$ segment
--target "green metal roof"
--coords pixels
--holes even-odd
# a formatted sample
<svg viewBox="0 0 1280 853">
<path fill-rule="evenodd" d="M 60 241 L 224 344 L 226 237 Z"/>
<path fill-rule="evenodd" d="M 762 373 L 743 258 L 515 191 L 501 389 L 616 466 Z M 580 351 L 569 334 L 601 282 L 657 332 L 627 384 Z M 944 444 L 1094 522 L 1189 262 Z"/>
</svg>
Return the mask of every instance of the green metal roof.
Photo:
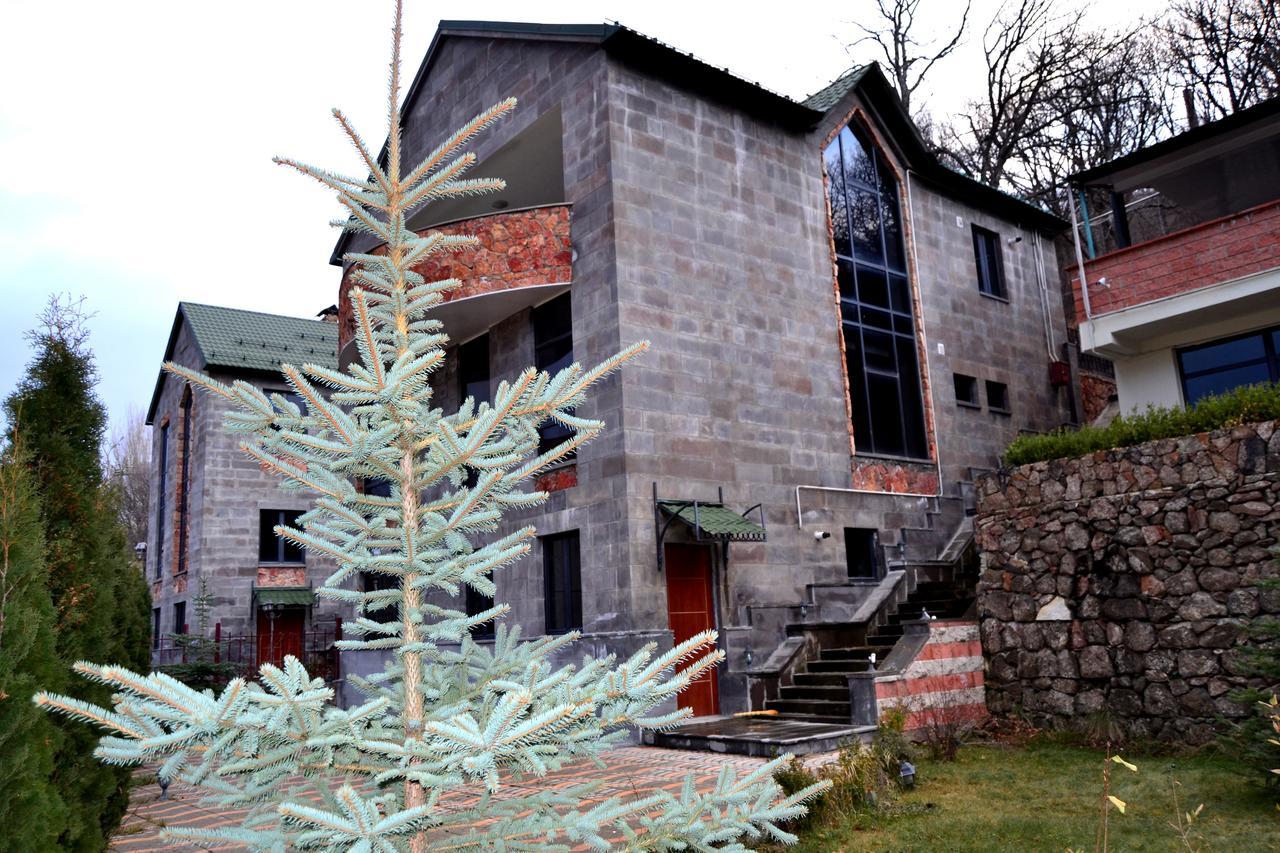
<svg viewBox="0 0 1280 853">
<path fill-rule="evenodd" d="M 849 91 L 855 87 L 872 66 L 869 64 L 856 67 L 846 72 L 819 91 L 811 95 L 802 102 L 804 106 L 825 113 L 837 104 Z"/>
<path fill-rule="evenodd" d="M 268 587 L 254 589 L 254 595 L 259 605 L 266 605 L 271 604 L 285 606 L 313 606 L 317 597 L 311 587 Z"/>
<path fill-rule="evenodd" d="M 206 366 L 267 371 L 277 371 L 284 362 L 296 364 L 311 363 L 337 369 L 338 328 L 335 323 L 187 302 L 181 302 L 180 311 L 184 314 L 206 362 Z"/>
<path fill-rule="evenodd" d="M 766 541 L 766 532 L 764 528 L 721 504 L 664 500 L 659 500 L 658 504 L 662 510 L 688 524 L 702 537 L 732 541 Z"/>
</svg>

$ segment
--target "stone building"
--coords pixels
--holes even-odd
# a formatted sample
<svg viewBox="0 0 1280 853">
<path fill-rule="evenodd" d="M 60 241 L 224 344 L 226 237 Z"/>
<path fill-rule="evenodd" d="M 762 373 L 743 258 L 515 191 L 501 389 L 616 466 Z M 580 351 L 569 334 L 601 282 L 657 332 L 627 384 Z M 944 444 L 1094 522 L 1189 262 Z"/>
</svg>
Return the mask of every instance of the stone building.
<svg viewBox="0 0 1280 853">
<path fill-rule="evenodd" d="M 231 404 L 214 395 L 204 393 L 184 380 L 160 371 L 145 422 L 153 429 L 151 504 L 145 570 L 152 587 L 152 628 L 155 663 L 171 663 L 178 653 L 170 636 L 197 630 L 196 601 L 202 582 L 210 600 L 207 631 L 229 641 L 222 652 L 249 665 L 331 646 L 338 613 L 331 602 L 317 602 L 312 591 L 334 566 L 277 538 L 271 529 L 310 507 L 312 493 L 287 490 L 238 449 L 239 438 L 223 429 L 223 419 Z M 239 379 L 298 402 L 278 372 L 282 362 L 334 365 L 338 330 L 334 323 L 183 302 L 179 304 L 163 359 L 205 372 L 225 384 Z"/>
<path fill-rule="evenodd" d="M 806 661 L 891 619 L 916 588 L 953 581 L 972 533 L 965 512 L 966 485 L 1021 431 L 1054 429 L 1072 418 L 1067 376 L 1057 358 L 1066 333 L 1049 239 L 1065 225 L 1045 212 L 947 170 L 933 157 L 876 65 L 855 69 L 803 103 L 788 99 L 623 27 L 443 21 L 405 99 L 405 157 L 423 154 L 477 112 L 510 95 L 521 99 L 516 113 L 482 137 L 473 174 L 506 178 L 505 193 L 432 205 L 410 225 L 476 234 L 482 248 L 431 263 L 428 277 L 457 276 L 464 284 L 436 314 L 453 340 L 447 367 L 435 376 L 438 401 L 447 410 L 467 394 L 481 399 L 523 367 L 598 362 L 632 341 L 651 340 L 651 352 L 599 386 L 581 414 L 606 420 L 607 432 L 538 482 L 553 494 L 543 508 L 508 518 L 508 525 L 536 524 L 543 546 L 495 578 L 498 596 L 527 635 L 582 629 L 584 650 L 622 652 L 715 626 L 728 660 L 680 701 L 704 715 L 765 706 L 821 720 L 850 719 L 850 707 L 837 685 L 792 702 L 787 690 Z M 340 361 L 354 357 L 345 267 L 339 297 Z M 331 258 L 376 247 L 344 236 Z"/>
<path fill-rule="evenodd" d="M 1126 412 L 1157 406 L 1179 406 L 1241 385 L 1280 381 L 1280 98 L 1275 98 L 1071 176 L 1081 227 L 1075 232 L 1078 263 L 1073 265 L 1071 283 L 1082 351 L 1113 361 L 1119 408 Z"/>
</svg>

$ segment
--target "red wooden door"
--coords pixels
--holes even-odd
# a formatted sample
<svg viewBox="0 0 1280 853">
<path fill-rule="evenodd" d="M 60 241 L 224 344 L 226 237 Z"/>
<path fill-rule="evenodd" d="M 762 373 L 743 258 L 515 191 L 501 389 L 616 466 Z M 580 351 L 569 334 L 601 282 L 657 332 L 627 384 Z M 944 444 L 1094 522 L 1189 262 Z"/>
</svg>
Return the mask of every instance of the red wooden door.
<svg viewBox="0 0 1280 853">
<path fill-rule="evenodd" d="M 710 549 L 704 546 L 665 544 L 664 549 L 664 560 L 668 597 L 669 623 L 674 636 L 674 642 L 678 644 L 703 631 L 714 629 L 715 625 Z M 717 673 L 715 668 L 710 668 L 678 694 L 678 707 L 692 709 L 695 716 L 713 715 L 719 712 Z M 686 667 L 687 663 L 677 667 L 677 671 Z"/>
<path fill-rule="evenodd" d="M 259 666 L 265 663 L 281 666 L 285 656 L 292 655 L 303 660 L 305 609 L 300 607 L 293 607 L 276 611 L 274 618 L 265 610 L 258 610 L 257 627 L 257 657 Z"/>
</svg>

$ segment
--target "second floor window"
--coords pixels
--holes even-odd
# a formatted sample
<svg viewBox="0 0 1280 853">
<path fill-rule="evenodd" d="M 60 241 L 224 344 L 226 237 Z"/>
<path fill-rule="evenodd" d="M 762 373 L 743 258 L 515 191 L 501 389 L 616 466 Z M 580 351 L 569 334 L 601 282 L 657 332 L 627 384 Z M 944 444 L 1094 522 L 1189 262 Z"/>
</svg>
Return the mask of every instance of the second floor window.
<svg viewBox="0 0 1280 853">
<path fill-rule="evenodd" d="M 981 293 L 1000 299 L 1007 299 L 1007 292 L 1005 284 L 1001 246 L 999 235 L 992 231 L 974 224 L 972 230 L 979 289 Z"/>
<path fill-rule="evenodd" d="M 842 327 L 845 346 L 855 446 L 858 452 L 922 459 L 928 457 L 912 295 L 909 287 L 896 175 L 857 121 L 841 131 L 824 152 L 837 267 Z"/>
<path fill-rule="evenodd" d="M 532 314 L 536 368 L 554 375 L 574 362 L 571 315 L 570 295 L 566 293 L 534 309 Z M 571 436 L 571 431 L 563 425 L 550 420 L 539 429 L 540 439 L 538 453 L 544 453 Z"/>
<path fill-rule="evenodd" d="M 298 519 L 304 512 L 299 510 L 262 509 L 260 513 L 259 562 L 270 563 L 304 563 L 304 550 L 296 544 L 276 535 L 274 528 L 279 525 L 296 527 Z"/>
</svg>

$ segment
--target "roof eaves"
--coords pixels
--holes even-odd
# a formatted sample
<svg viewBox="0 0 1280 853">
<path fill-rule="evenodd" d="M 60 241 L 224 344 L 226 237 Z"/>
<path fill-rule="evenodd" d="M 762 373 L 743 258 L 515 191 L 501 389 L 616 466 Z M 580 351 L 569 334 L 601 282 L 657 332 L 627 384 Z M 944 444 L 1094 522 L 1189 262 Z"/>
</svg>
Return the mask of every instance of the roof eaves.
<svg viewBox="0 0 1280 853">
<path fill-rule="evenodd" d="M 1066 180 L 1073 186 L 1079 186 L 1095 182 L 1116 173 L 1207 142 L 1219 136 L 1235 132 L 1253 123 L 1280 115 L 1280 95 L 1212 122 L 1208 122 L 1161 141 L 1109 161 L 1069 175 Z"/>
</svg>

